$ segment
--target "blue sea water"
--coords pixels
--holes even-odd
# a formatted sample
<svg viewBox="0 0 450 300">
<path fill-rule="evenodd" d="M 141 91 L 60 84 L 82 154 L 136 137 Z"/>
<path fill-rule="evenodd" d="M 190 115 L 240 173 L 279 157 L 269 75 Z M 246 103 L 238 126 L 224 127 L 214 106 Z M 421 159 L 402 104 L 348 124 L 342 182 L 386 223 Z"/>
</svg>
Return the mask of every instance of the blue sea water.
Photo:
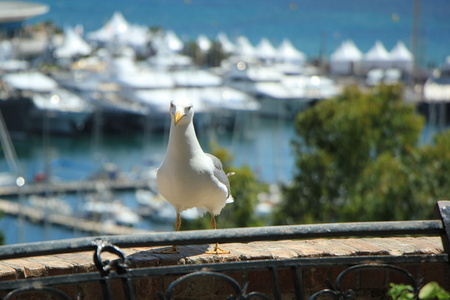
<svg viewBox="0 0 450 300">
<path fill-rule="evenodd" d="M 50 165 L 49 171 L 53 180 L 74 181 L 86 179 L 101 168 L 104 163 L 113 163 L 125 174 L 137 169 L 143 171 L 153 166 L 158 166 L 163 159 L 167 145 L 168 134 L 153 134 L 138 133 L 125 136 L 104 135 L 97 147 L 92 135 L 88 134 L 75 137 L 50 136 L 45 144 L 42 136 L 36 135 L 21 140 L 16 138 L 13 142 L 21 165 L 25 172 L 24 176 L 28 183 L 32 181 L 36 173 L 43 172 Z M 234 158 L 233 166 L 248 165 L 260 181 L 268 183 L 287 182 L 291 179 L 294 166 L 294 160 L 290 143 L 294 136 L 294 129 L 292 121 L 256 118 L 251 118 L 247 116 L 244 121 L 237 125 L 235 131 L 212 130 L 208 128 L 198 129 L 197 135 L 204 150 L 210 153 L 212 141 L 219 146 L 227 149 Z M 4 233 L 7 245 L 21 242 L 29 242 L 86 236 L 87 234 L 56 226 L 46 226 L 9 216 L 0 217 L 0 231 Z M 158 223 L 143 218 L 135 227 L 148 230 L 161 231 L 172 230 L 174 224 Z M 123 192 L 115 196 L 132 209 L 137 209 L 138 205 L 133 192 Z M 71 204 L 75 212 L 83 199 L 83 195 L 55 195 Z M 0 155 L 0 172 L 5 172 L 9 170 L 8 165 L 4 157 Z M 64 162 L 60 164 L 51 163 L 56 161 Z"/>
<path fill-rule="evenodd" d="M 50 20 L 62 27 L 67 26 L 83 25 L 86 32 L 97 30 L 107 22 L 116 11 L 121 11 L 129 23 L 150 26 L 158 26 L 173 30 L 185 41 L 196 39 L 199 34 L 204 34 L 213 40 L 220 31 L 226 33 L 231 40 L 241 35 L 247 36 L 254 45 L 263 37 L 267 37 L 276 47 L 285 38 L 290 39 L 294 45 L 311 59 L 323 55 L 330 55 L 343 40 L 352 39 L 362 52 L 367 52 L 377 40 L 381 40 L 389 51 L 401 39 L 410 50 L 415 0 L 264 0 L 132 0 L 128 1 L 118 0 L 37 0 L 48 5 L 51 9 L 47 14 L 30 20 L 31 23 Z M 418 60 L 425 66 L 436 66 L 441 64 L 450 53 L 450 0 L 419 1 L 419 29 Z"/>
</svg>

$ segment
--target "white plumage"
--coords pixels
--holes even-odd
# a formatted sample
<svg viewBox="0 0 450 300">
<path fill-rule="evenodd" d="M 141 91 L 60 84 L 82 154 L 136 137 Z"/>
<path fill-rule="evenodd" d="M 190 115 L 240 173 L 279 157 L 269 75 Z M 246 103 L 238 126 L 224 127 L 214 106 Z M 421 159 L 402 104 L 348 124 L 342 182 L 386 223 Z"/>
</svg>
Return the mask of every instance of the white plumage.
<svg viewBox="0 0 450 300">
<path fill-rule="evenodd" d="M 157 172 L 157 180 L 159 192 L 175 208 L 177 215 L 177 219 L 175 227 L 177 231 L 180 229 L 181 223 L 180 213 L 185 210 L 194 207 L 207 209 L 211 214 L 211 223 L 214 229 L 216 228 L 215 218 L 214 216 L 219 214 L 226 203 L 233 201 L 230 191 L 230 187 L 228 179 L 222 168 L 221 161 L 209 153 L 204 153 L 198 141 L 195 131 L 193 122 L 194 110 L 188 99 L 179 99 L 171 102 L 170 107 L 171 122 L 169 140 L 166 154 L 162 163 Z M 227 253 L 216 246 L 213 253 Z M 177 252 L 176 245 L 170 252 Z"/>
</svg>

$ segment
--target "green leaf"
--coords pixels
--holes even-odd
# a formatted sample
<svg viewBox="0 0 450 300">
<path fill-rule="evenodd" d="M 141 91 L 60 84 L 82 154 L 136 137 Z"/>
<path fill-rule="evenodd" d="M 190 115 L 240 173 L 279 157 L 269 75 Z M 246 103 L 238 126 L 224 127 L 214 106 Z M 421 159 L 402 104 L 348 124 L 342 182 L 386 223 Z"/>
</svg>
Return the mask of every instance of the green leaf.
<svg viewBox="0 0 450 300">
<path fill-rule="evenodd" d="M 412 287 L 410 285 L 398 284 L 390 283 L 391 288 L 387 293 L 392 299 L 397 300 L 405 300 L 414 299 L 414 291 Z"/>
<path fill-rule="evenodd" d="M 439 299 L 448 299 L 450 298 L 450 294 L 443 289 L 437 282 L 430 282 L 427 284 L 420 290 L 419 295 L 419 299 L 435 299 L 436 297 Z"/>
</svg>

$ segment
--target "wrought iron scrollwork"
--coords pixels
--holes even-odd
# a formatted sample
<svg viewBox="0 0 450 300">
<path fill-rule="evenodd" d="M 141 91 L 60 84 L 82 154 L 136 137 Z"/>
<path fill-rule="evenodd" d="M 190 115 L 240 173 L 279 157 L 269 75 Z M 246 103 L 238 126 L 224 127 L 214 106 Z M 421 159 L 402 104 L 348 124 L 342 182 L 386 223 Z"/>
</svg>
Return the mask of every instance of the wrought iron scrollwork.
<svg viewBox="0 0 450 300">
<path fill-rule="evenodd" d="M 57 299 L 70 300 L 70 297 L 68 295 L 57 289 L 49 287 L 42 287 L 28 286 L 30 287 L 25 287 L 11 291 L 4 299 L 4 300 L 15 299 L 20 299 L 20 296 L 23 296 L 27 294 L 32 295 L 42 294 L 48 296 L 52 296 L 56 298 Z"/>
<path fill-rule="evenodd" d="M 382 264 L 364 264 L 350 267 L 339 274 L 336 280 L 334 286 L 328 282 L 329 288 L 320 291 L 312 295 L 309 299 L 311 300 L 315 299 L 319 296 L 324 295 L 331 295 L 335 299 L 343 300 L 346 299 L 351 299 L 356 297 L 356 293 L 352 289 L 345 291 L 342 290 L 342 282 L 343 278 L 352 272 L 375 269 L 380 270 L 392 271 L 400 275 L 409 282 L 407 283 L 412 286 L 414 295 L 414 299 L 418 299 L 418 296 L 422 280 L 416 281 L 410 273 L 403 269 L 392 265 Z"/>
<path fill-rule="evenodd" d="M 127 274 L 127 268 L 130 263 L 123 251 L 116 246 L 106 241 L 100 240 L 96 240 L 93 242 L 96 247 L 96 251 L 94 253 L 94 262 L 96 266 L 103 278 L 101 281 L 102 290 L 105 299 L 112 299 L 110 279 L 109 276 L 111 271 L 115 270 L 121 277 L 124 293 L 127 299 L 134 300 L 134 296 L 131 279 Z M 117 255 L 118 259 L 110 261 L 109 260 L 103 261 L 100 255 L 104 252 L 108 252 Z"/>
<path fill-rule="evenodd" d="M 173 299 L 174 290 L 180 283 L 196 278 L 212 278 L 217 279 L 226 283 L 235 291 L 235 295 L 231 295 L 225 299 L 230 300 L 241 300 L 250 299 L 256 297 L 263 299 L 270 300 L 267 296 L 261 293 L 256 292 L 252 292 L 246 295 L 247 284 L 241 289 L 240 285 L 232 278 L 228 276 L 221 273 L 202 271 L 196 272 L 185 275 L 177 279 L 171 283 L 166 291 L 165 295 L 158 293 L 159 298 L 162 300 L 169 300 Z"/>
<path fill-rule="evenodd" d="M 126 256 L 123 251 L 122 251 L 116 246 L 112 244 L 107 241 L 99 240 L 94 240 L 93 244 L 96 246 L 96 250 L 94 254 L 94 262 L 97 268 L 103 276 L 107 276 L 112 270 L 116 270 L 120 274 L 126 273 L 126 269 L 129 265 L 129 262 Z M 104 261 L 102 260 L 101 255 L 104 252 L 108 252 L 114 254 L 118 256 L 119 260 L 115 260 L 111 261 L 108 260 Z"/>
</svg>

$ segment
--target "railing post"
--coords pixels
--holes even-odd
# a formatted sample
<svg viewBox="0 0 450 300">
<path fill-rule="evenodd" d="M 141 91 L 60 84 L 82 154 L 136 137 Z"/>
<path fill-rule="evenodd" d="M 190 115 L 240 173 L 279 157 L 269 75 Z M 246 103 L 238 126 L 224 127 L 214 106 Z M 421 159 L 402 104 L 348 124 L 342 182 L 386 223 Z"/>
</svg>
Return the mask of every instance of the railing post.
<svg viewBox="0 0 450 300">
<path fill-rule="evenodd" d="M 443 247 L 445 252 L 449 257 L 450 259 L 450 243 L 449 245 L 450 239 L 450 201 L 439 201 L 436 203 L 435 210 L 435 215 L 441 219 L 443 224 L 444 229 L 444 233 L 441 236 Z"/>
</svg>

